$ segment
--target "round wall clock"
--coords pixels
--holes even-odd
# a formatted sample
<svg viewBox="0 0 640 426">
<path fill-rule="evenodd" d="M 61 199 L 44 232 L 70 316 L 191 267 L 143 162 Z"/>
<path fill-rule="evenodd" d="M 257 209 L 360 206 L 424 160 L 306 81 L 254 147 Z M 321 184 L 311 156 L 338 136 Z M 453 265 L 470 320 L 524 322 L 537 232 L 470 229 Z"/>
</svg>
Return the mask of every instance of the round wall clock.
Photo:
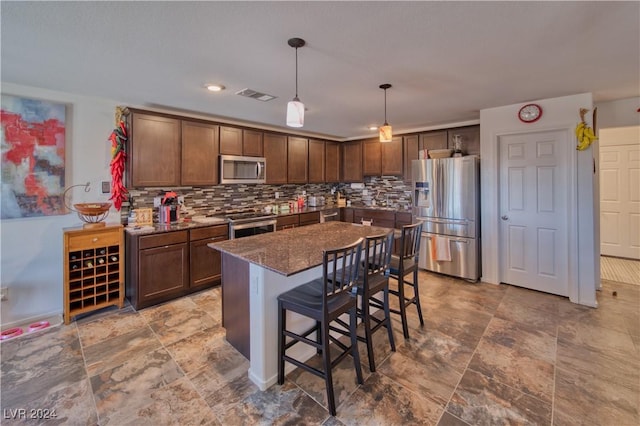
<svg viewBox="0 0 640 426">
<path fill-rule="evenodd" d="M 542 115 L 542 109 L 539 105 L 535 104 L 528 104 L 519 109 L 518 117 L 522 122 L 527 123 L 532 123 L 538 120 Z"/>
</svg>

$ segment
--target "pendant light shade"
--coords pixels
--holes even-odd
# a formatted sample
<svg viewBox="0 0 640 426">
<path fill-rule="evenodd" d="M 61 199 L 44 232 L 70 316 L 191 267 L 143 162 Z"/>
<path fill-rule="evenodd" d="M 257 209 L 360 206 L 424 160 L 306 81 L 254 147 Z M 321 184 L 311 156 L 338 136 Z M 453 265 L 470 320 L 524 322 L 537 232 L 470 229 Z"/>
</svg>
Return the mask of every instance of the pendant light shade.
<svg viewBox="0 0 640 426">
<path fill-rule="evenodd" d="M 379 127 L 379 142 L 392 142 L 392 127 L 388 124 L 387 120 L 386 109 L 386 90 L 393 86 L 390 84 L 383 84 L 378 87 L 384 90 L 384 117 L 385 121 L 383 126 Z"/>
<path fill-rule="evenodd" d="M 292 38 L 288 40 L 288 45 L 294 48 L 296 52 L 295 56 L 296 60 L 295 77 L 296 87 L 295 96 L 292 101 L 289 101 L 287 106 L 286 125 L 290 127 L 303 127 L 304 123 L 304 104 L 298 99 L 298 68 L 297 49 L 305 45 L 305 41 L 300 38 Z"/>
</svg>

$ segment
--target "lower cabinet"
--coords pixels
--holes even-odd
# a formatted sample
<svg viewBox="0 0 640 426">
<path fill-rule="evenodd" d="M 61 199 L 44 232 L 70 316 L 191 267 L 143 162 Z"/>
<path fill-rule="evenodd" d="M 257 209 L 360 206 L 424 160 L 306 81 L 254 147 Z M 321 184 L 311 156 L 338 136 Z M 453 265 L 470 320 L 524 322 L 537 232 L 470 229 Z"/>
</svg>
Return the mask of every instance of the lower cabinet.
<svg viewBox="0 0 640 426">
<path fill-rule="evenodd" d="M 299 224 L 299 214 L 291 214 L 293 215 L 281 216 L 277 217 L 276 231 L 280 231 L 283 230 L 297 227 Z"/>
<path fill-rule="evenodd" d="M 228 225 L 215 226 L 147 235 L 138 235 L 126 233 L 125 244 L 127 259 L 125 271 L 126 279 L 126 295 L 135 309 L 139 309 L 176 298 L 192 292 L 212 286 L 220 281 L 220 253 L 209 248 L 207 244 L 219 238 L 227 239 Z"/>
<path fill-rule="evenodd" d="M 320 223 L 320 213 L 321 212 L 318 211 L 314 212 L 310 212 L 300 213 L 299 218 L 299 226 L 304 226 L 313 224 Z"/>
<path fill-rule="evenodd" d="M 219 283 L 221 278 L 221 255 L 219 251 L 211 249 L 207 246 L 209 243 L 222 241 L 228 239 L 228 225 L 222 225 L 203 228 L 190 229 L 190 290 L 194 291 L 209 287 L 214 284 Z"/>
</svg>

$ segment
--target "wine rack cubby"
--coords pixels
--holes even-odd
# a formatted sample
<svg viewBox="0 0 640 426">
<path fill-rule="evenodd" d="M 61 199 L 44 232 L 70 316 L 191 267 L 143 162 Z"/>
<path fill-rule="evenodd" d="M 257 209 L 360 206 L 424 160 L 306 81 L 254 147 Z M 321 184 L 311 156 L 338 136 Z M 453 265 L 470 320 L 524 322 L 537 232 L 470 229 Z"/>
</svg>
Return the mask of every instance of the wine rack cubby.
<svg viewBox="0 0 640 426">
<path fill-rule="evenodd" d="M 65 324 L 69 324 L 72 317 L 106 307 L 114 305 L 122 309 L 124 302 L 124 282 L 123 229 L 121 225 L 107 225 L 101 228 L 73 228 L 65 229 L 64 236 L 64 286 L 64 316 Z"/>
</svg>

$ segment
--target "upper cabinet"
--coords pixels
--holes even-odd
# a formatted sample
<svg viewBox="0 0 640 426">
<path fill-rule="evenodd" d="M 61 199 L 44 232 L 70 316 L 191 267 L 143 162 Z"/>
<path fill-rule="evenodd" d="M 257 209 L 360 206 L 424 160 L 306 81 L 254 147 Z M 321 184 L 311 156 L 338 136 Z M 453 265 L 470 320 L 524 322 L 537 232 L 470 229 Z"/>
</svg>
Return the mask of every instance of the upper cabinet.
<svg viewBox="0 0 640 426">
<path fill-rule="evenodd" d="M 362 168 L 364 176 L 378 176 L 382 174 L 381 159 L 381 144 L 379 139 L 369 139 L 362 142 L 363 157 L 363 163 Z"/>
<path fill-rule="evenodd" d="M 340 182 L 340 143 L 331 141 L 325 141 L 325 181 L 328 183 L 336 183 Z"/>
<path fill-rule="evenodd" d="M 308 183 L 324 183 L 325 181 L 326 162 L 325 141 L 310 139 L 308 142 Z"/>
<path fill-rule="evenodd" d="M 381 151 L 381 168 L 382 166 L 381 175 L 391 176 L 394 175 L 399 176 L 403 174 L 403 137 L 393 137 L 391 142 L 380 143 Z"/>
<path fill-rule="evenodd" d="M 128 143 L 129 162 L 127 160 L 126 187 L 179 186 L 181 177 L 181 120 L 167 116 L 142 112 L 130 109 L 128 128 L 130 136 Z"/>
<path fill-rule="evenodd" d="M 347 182 L 363 182 L 363 145 L 362 141 L 342 142 L 343 161 L 342 174 L 342 181 Z"/>
<path fill-rule="evenodd" d="M 434 149 L 447 149 L 448 139 L 447 130 L 438 130 L 420 134 L 419 139 L 419 151 L 427 150 L 426 151 Z"/>
<path fill-rule="evenodd" d="M 195 121 L 182 120 L 181 181 L 181 185 L 195 185 L 199 186 L 210 185 L 215 185 L 219 183 L 218 172 L 218 152 L 219 148 L 218 133 L 218 126 L 211 124 Z"/>
<path fill-rule="evenodd" d="M 475 126 L 470 126 L 448 129 L 448 143 L 447 147 L 454 150 L 454 145 L 455 135 L 459 135 L 460 137 L 462 147 L 461 148 L 463 155 L 480 155 L 480 125 L 473 125 Z"/>
<path fill-rule="evenodd" d="M 243 155 L 248 156 L 263 157 L 263 132 L 254 130 L 244 129 L 243 132 Z"/>
<path fill-rule="evenodd" d="M 263 157 L 263 133 L 259 131 L 226 126 L 220 126 L 220 155 L 227 155 L 248 156 Z"/>
<path fill-rule="evenodd" d="M 225 126 L 220 126 L 220 154 L 225 155 L 234 155 L 243 156 L 243 150 L 242 129 L 238 128 Z"/>
<path fill-rule="evenodd" d="M 288 157 L 287 161 L 288 163 L 287 168 L 288 172 L 287 183 L 307 183 L 308 179 L 308 150 L 309 144 L 307 138 L 293 137 L 289 136 L 288 139 L 288 150 L 287 148 Z"/>
<path fill-rule="evenodd" d="M 287 137 L 284 135 L 268 133 L 264 132 L 264 156 L 266 160 L 266 184 L 287 184 L 287 160 L 288 156 L 287 151 Z"/>
<path fill-rule="evenodd" d="M 403 137 L 404 151 L 404 181 L 409 183 L 412 179 L 412 161 L 419 159 L 419 139 L 418 135 L 409 135 Z"/>
</svg>

